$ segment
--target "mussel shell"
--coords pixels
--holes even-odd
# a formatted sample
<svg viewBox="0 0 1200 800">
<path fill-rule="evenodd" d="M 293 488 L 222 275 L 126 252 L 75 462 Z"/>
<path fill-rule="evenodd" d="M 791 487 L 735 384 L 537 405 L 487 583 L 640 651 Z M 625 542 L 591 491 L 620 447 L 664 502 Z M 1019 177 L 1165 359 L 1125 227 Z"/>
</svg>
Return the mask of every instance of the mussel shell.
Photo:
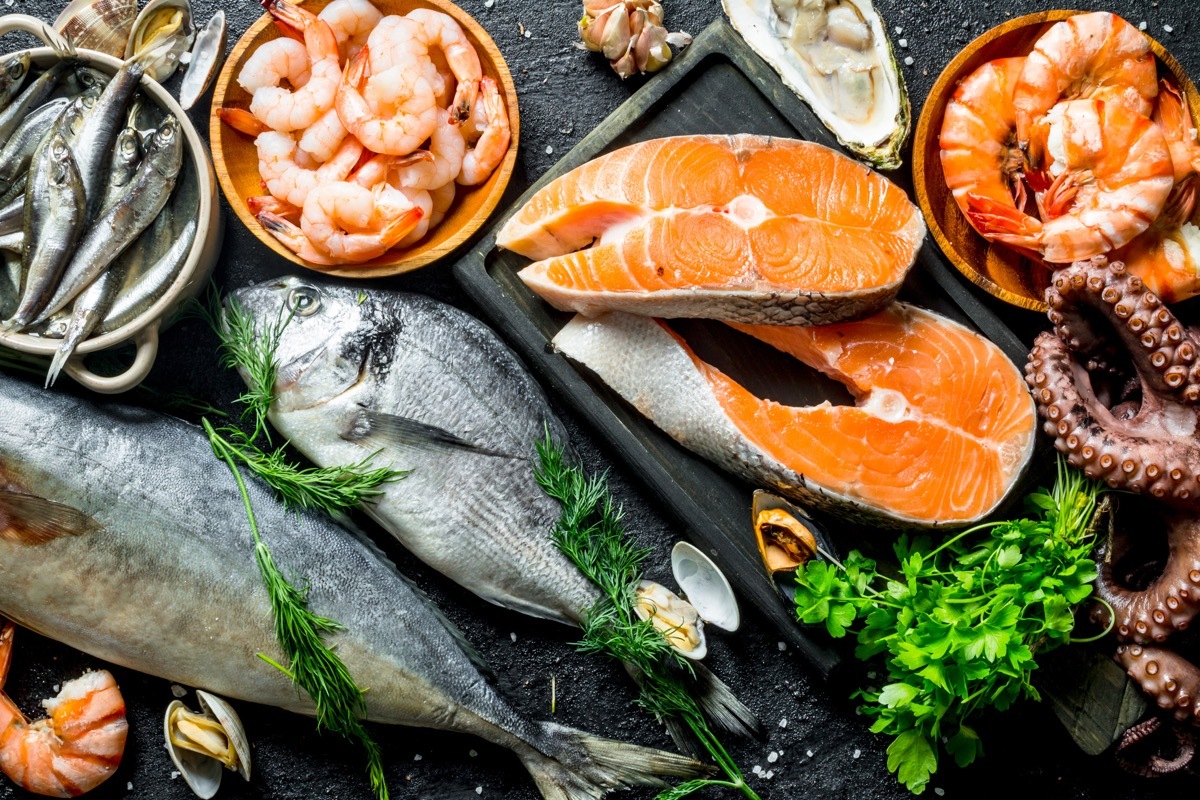
<svg viewBox="0 0 1200 800">
<path fill-rule="evenodd" d="M 191 48 L 195 35 L 191 5 L 188 0 L 151 0 L 136 17 L 124 49 L 125 60 L 162 45 L 169 39 L 171 43 L 168 54 L 149 68 L 146 74 L 157 81 L 162 82 L 168 79 L 179 66 L 181 56 Z"/>
<path fill-rule="evenodd" d="M 209 21 L 203 30 L 197 35 L 188 66 L 180 87 L 180 104 L 184 110 L 189 110 L 208 89 L 224 60 L 226 41 L 226 25 L 224 11 L 218 10 Z"/>
<path fill-rule="evenodd" d="M 813 535 L 818 549 L 813 558 L 823 560 L 837 559 L 839 555 L 828 534 L 803 510 L 793 503 L 768 491 L 758 490 L 753 495 L 751 514 L 751 526 L 758 550 L 763 561 L 763 568 L 778 593 L 787 600 L 793 595 L 795 584 L 791 577 L 795 570 L 783 571 L 773 568 L 768 558 L 766 545 L 758 527 L 758 517 L 763 510 L 780 509 L 791 515 Z"/>
<path fill-rule="evenodd" d="M 251 749 L 242 723 L 238 714 L 226 700 L 202 690 L 196 690 L 197 697 L 203 710 L 212 715 L 220 723 L 238 756 L 239 763 L 238 772 L 247 781 L 251 780 L 252 766 Z"/>
<path fill-rule="evenodd" d="M 176 709 L 185 706 L 181 701 L 175 700 L 168 706 L 164 719 L 164 734 L 168 753 L 180 774 L 196 796 L 204 800 L 209 800 L 216 795 L 225 771 L 224 767 L 218 760 L 175 746 L 171 737 L 171 718 Z"/>
<path fill-rule="evenodd" d="M 72 0 L 55 21 L 53 26 L 55 30 L 66 37 L 75 47 L 98 51 L 121 59 L 124 55 L 137 13 L 137 0 Z"/>
<path fill-rule="evenodd" d="M 687 600 L 697 611 L 704 621 L 728 632 L 735 632 L 740 626 L 740 610 L 731 585 L 723 573 L 708 556 L 688 542 L 680 541 L 673 548 L 671 558 L 673 576 Z"/>
</svg>

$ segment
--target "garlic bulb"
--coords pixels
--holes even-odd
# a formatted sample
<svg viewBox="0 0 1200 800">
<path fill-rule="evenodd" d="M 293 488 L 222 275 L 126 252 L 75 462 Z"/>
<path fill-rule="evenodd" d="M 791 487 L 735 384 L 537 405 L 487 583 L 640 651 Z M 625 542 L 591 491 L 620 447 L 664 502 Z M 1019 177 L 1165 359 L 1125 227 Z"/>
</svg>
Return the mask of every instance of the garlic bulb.
<svg viewBox="0 0 1200 800">
<path fill-rule="evenodd" d="M 660 0 L 584 0 L 584 15 L 578 25 L 584 49 L 603 53 L 619 76 L 624 79 L 641 72 L 654 72 L 666 65 L 672 58 L 671 45 L 682 47 L 691 43 L 691 36 L 685 33 L 668 33 L 663 23 L 663 8 Z"/>
</svg>

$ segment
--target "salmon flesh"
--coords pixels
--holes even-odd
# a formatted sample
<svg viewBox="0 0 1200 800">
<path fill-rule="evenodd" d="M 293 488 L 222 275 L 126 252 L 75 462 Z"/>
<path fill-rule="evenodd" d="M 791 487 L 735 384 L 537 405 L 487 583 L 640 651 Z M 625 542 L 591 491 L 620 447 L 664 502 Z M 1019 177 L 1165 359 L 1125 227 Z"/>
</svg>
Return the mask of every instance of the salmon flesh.
<svg viewBox="0 0 1200 800">
<path fill-rule="evenodd" d="M 497 237 L 498 245 L 537 261 L 519 273 L 525 284 L 556 308 L 592 316 L 613 310 L 658 317 L 702 317 L 752 324 L 795 325 L 824 324 L 867 316 L 894 300 L 926 234 L 922 216 L 903 191 L 882 176 L 828 148 L 809 142 L 753 135 L 676 137 L 647 141 L 606 154 L 549 183 L 507 222 Z"/>
<path fill-rule="evenodd" d="M 856 405 L 789 406 L 756 397 L 720 371 L 699 359 L 682 339 L 659 321 L 615 312 L 593 319 L 577 317 L 554 338 L 555 348 L 593 371 L 655 424 L 689 449 L 750 481 L 852 518 L 899 527 L 957 526 L 977 521 L 996 509 L 1017 484 L 1031 458 L 1035 441 L 1036 411 L 1018 370 L 994 344 L 956 323 L 903 302 L 865 320 L 817 327 L 733 326 L 845 384 L 856 399 Z"/>
</svg>

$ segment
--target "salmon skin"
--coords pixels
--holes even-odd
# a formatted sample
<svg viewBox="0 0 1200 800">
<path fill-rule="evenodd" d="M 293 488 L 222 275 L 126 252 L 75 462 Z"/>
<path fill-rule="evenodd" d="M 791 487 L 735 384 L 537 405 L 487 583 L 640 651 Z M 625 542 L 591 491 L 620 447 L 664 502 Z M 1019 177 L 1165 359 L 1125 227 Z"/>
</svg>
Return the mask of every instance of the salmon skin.
<svg viewBox="0 0 1200 800">
<path fill-rule="evenodd" d="M 826 147 L 804 141 L 748 135 L 671 137 L 635 144 L 593 160 L 546 185 L 504 225 L 496 244 L 538 261 L 518 273 L 527 286 L 558 309 L 592 316 L 612 310 L 665 318 L 700 317 L 752 324 L 793 325 L 826 324 L 870 315 L 894 299 L 923 242 L 925 227 L 921 215 L 902 190 L 884 177 Z"/>
<path fill-rule="evenodd" d="M 910 305 L 898 303 L 863 321 L 813 327 L 733 326 L 845 384 L 857 400 L 854 406 L 791 407 L 756 397 L 720 371 L 700 360 L 666 325 L 655 320 L 616 312 L 593 319 L 576 317 L 553 339 L 556 349 L 589 368 L 655 424 L 689 449 L 746 479 L 849 518 L 892 527 L 959 526 L 980 520 L 996 509 L 1017 484 L 1033 454 L 1036 420 L 1033 403 L 1016 368 L 994 344 L 952 321 Z"/>
</svg>

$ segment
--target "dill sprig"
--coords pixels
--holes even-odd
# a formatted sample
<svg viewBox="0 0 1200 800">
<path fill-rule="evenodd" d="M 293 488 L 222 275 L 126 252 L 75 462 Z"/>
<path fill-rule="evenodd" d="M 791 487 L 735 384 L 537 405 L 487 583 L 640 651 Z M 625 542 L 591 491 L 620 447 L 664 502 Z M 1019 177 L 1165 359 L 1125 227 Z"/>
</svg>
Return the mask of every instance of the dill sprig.
<svg viewBox="0 0 1200 800">
<path fill-rule="evenodd" d="M 547 436 L 535 444 L 539 463 L 534 473 L 543 492 L 559 501 L 563 510 L 550 535 L 556 546 L 601 590 L 602 598 L 586 611 L 582 640 L 576 644 L 582 652 L 607 654 L 640 672 L 640 694 L 636 703 L 660 719 L 673 718 L 682 721 L 712 757 L 727 779 L 696 779 L 660 792 L 656 800 L 678 800 L 709 787 L 723 787 L 738 790 L 747 798 L 759 800 L 759 796 L 746 783 L 741 770 L 710 727 L 698 703 L 685 686 L 685 676 L 693 674 L 690 663 L 671 647 L 664 636 L 648 621 L 640 620 L 634 611 L 634 588 L 642 576 L 642 567 L 651 550 L 633 545 L 624 534 L 623 512 L 608 492 L 605 475 L 588 477 L 580 467 L 567 462 L 564 449 Z"/>
<path fill-rule="evenodd" d="M 273 615 L 276 638 L 289 661 L 290 667 L 284 667 L 262 653 L 259 657 L 281 671 L 310 696 L 316 706 L 318 730 L 329 730 L 351 740 L 357 740 L 366 752 L 370 782 L 377 798 L 387 800 L 389 796 L 383 769 L 381 752 L 360 719 L 366 712 L 365 691 L 358 687 L 345 664 L 324 641 L 324 636 L 343 630 L 343 626 L 335 621 L 315 614 L 308 608 L 308 588 L 299 589 L 283 575 L 262 538 L 243 477 L 235 461 L 238 452 L 218 435 L 209 421 L 204 419 L 202 425 L 209 436 L 215 455 L 227 464 L 238 486 L 255 545 L 255 559 L 267 590 Z"/>
<path fill-rule="evenodd" d="M 408 473 L 371 465 L 375 453 L 355 464 L 337 467 L 302 467 L 287 458 L 286 445 L 272 446 L 268 417 L 278 373 L 277 353 L 283 332 L 293 317 L 282 312 L 261 331 L 252 316 L 232 300 L 223 306 L 219 294 L 213 290 L 202 314 L 220 338 L 221 365 L 239 371 L 249 388 L 235 401 L 242 406 L 241 423 L 252 431 L 248 433 L 232 423 L 216 429 L 206 417 L 201 421 L 215 454 L 230 467 L 242 496 L 255 545 L 255 558 L 270 599 L 277 640 L 289 663 L 286 667 L 261 654 L 261 658 L 290 677 L 295 684 L 309 694 L 316 707 L 318 727 L 359 742 L 366 754 L 370 782 L 377 798 L 387 800 L 389 795 L 384 775 L 381 752 L 360 719 L 365 713 L 364 692 L 324 638 L 343 629 L 338 622 L 314 614 L 308 607 L 308 591 L 297 587 L 282 574 L 261 537 L 241 472 L 244 467 L 270 485 L 287 505 L 298 508 L 320 510 L 332 515 L 357 509 L 380 494 L 384 485 L 402 478 Z"/>
</svg>

